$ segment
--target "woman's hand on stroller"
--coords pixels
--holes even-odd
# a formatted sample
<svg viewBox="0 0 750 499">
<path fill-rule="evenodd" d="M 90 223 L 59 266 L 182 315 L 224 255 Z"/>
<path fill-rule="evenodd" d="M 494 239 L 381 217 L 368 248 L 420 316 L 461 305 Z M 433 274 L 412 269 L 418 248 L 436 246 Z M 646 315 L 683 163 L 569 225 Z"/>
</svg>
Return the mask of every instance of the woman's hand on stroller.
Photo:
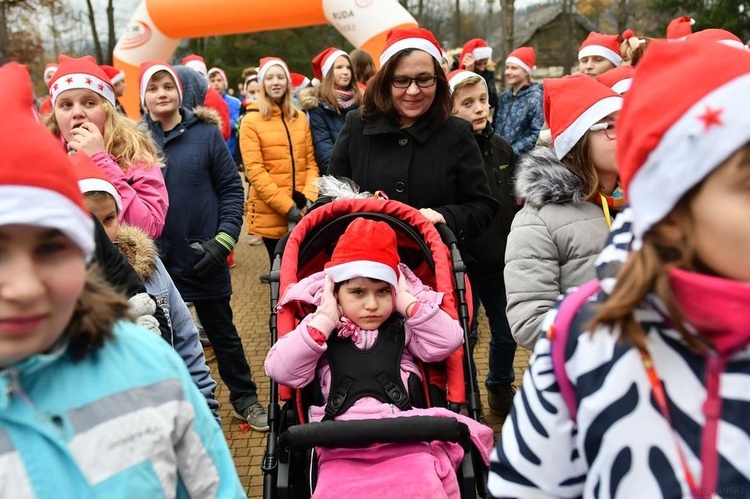
<svg viewBox="0 0 750 499">
<path fill-rule="evenodd" d="M 413 310 L 413 306 L 419 301 L 412 295 L 407 282 L 404 276 L 403 272 L 399 272 L 398 287 L 396 298 L 396 311 L 405 317 L 410 317 L 409 313 Z"/>
<path fill-rule="evenodd" d="M 436 224 L 440 223 L 444 224 L 446 223 L 445 219 L 442 214 L 432 209 L 428 208 L 423 208 L 419 210 L 421 214 L 431 222 L 431 223 Z"/>
<path fill-rule="evenodd" d="M 336 298 L 334 294 L 334 283 L 331 277 L 326 275 L 323 292 L 320 304 L 316 310 L 312 318 L 309 323 L 309 325 L 324 334 L 328 338 L 333 330 L 335 329 L 340 317 L 340 314 Z"/>
</svg>

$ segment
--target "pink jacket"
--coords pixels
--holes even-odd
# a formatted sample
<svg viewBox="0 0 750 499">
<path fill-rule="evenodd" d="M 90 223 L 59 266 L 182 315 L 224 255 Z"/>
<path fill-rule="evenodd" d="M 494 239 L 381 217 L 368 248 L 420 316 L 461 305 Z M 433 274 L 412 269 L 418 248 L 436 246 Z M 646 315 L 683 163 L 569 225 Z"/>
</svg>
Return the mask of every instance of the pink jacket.
<svg viewBox="0 0 750 499">
<path fill-rule="evenodd" d="M 164 226 L 169 202 L 165 182 L 160 168 L 156 163 L 149 168 L 143 164 L 139 164 L 129 169 L 125 174 L 113 156 L 103 151 L 92 155 L 92 160 L 101 168 L 118 191 L 122 199 L 122 210 L 119 216 L 120 222 L 137 227 L 144 231 L 150 238 L 155 239 L 159 237 Z"/>
<path fill-rule="evenodd" d="M 414 358 L 429 362 L 442 361 L 462 344 L 463 332 L 458 321 L 439 308 L 443 295 L 426 286 L 405 265 L 399 264 L 400 271 L 404 274 L 411 292 L 419 302 L 415 315 L 405 320 L 405 345 L 401 362 L 401 376 L 406 388 L 410 372 L 421 377 Z M 328 345 L 320 345 L 310 336 L 308 325 L 313 313 L 304 318 L 296 328 L 281 338 L 270 350 L 265 361 L 265 373 L 279 383 L 294 388 L 301 388 L 312 382 L 316 373 L 320 381 L 323 398 L 327 402 L 331 382 L 330 369 L 324 355 Z M 299 300 L 318 305 L 323 291 L 324 273 L 318 272 L 289 287 L 279 303 L 279 308 L 292 301 Z M 370 418 L 378 414 L 399 412 L 397 408 L 368 396 L 359 400 L 344 414 L 336 419 L 359 419 Z M 363 332 L 351 337 L 358 348 L 368 349 L 374 344 L 378 334 L 377 330 Z M 323 407 L 313 406 L 310 411 L 310 421 L 319 421 L 324 413 Z"/>
</svg>

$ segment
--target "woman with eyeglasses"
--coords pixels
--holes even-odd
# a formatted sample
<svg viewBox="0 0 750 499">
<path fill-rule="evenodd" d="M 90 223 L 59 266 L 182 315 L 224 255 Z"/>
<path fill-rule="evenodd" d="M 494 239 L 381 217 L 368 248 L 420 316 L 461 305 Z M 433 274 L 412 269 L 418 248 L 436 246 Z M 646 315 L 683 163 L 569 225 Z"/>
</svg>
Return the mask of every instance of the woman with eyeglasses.
<svg viewBox="0 0 750 499">
<path fill-rule="evenodd" d="M 381 68 L 370 81 L 360 108 L 349 113 L 332 151 L 327 174 L 352 179 L 364 191 L 381 191 L 390 198 L 418 208 L 432 223 L 446 223 L 462 242 L 476 236 L 489 224 L 499 207 L 497 201 L 491 196 L 481 154 L 473 135 L 471 123 L 451 115 L 449 88 L 441 63 L 442 56 L 440 46 L 431 32 L 421 29 L 391 30 L 380 58 Z"/>
<path fill-rule="evenodd" d="M 507 298 L 507 315 L 516 343 L 532 350 L 540 335 L 545 314 L 555 303 L 560 293 L 595 278 L 595 260 L 605 244 L 612 221 L 625 202 L 619 185 L 615 154 L 616 138 L 616 118 L 624 100 L 617 93 L 588 76 L 579 74 L 556 79 L 544 79 L 544 115 L 552 133 L 552 148 L 537 148 L 522 157 L 516 168 L 516 194 L 525 204 L 514 219 L 507 242 L 504 273 Z"/>
</svg>

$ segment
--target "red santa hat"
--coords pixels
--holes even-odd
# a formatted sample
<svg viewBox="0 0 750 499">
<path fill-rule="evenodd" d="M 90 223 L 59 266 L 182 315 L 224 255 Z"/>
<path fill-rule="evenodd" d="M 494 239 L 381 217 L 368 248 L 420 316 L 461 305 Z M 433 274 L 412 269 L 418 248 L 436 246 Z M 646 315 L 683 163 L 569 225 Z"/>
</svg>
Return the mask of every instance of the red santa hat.
<svg viewBox="0 0 750 499">
<path fill-rule="evenodd" d="M 43 73 L 43 77 L 44 79 L 51 78 L 58 69 L 59 65 L 56 63 L 48 63 L 47 65 L 46 63 Z"/>
<path fill-rule="evenodd" d="M 408 49 L 417 49 L 426 52 L 430 55 L 440 64 L 442 64 L 442 50 L 438 42 L 432 32 L 424 28 L 412 28 L 408 29 L 394 29 L 389 31 L 387 35 L 386 44 L 379 58 L 381 68 L 385 65 L 389 59 L 403 50 Z"/>
<path fill-rule="evenodd" d="M 221 77 L 224 83 L 224 86 L 225 90 L 229 88 L 229 84 L 228 79 L 224 70 L 218 67 L 214 67 L 210 69 L 209 69 L 207 74 L 209 79 L 209 81 L 213 74 L 218 73 Z"/>
<path fill-rule="evenodd" d="M 622 63 L 621 52 L 621 43 L 619 35 L 610 35 L 594 32 L 590 32 L 588 36 L 584 41 L 579 48 L 578 59 L 582 59 L 583 57 L 596 56 L 602 57 L 606 59 L 616 66 L 620 66 Z"/>
<path fill-rule="evenodd" d="M 262 84 L 266 73 L 272 66 L 277 65 L 281 67 L 284 71 L 286 75 L 287 80 L 291 82 L 291 74 L 287 65 L 281 58 L 275 57 L 265 57 L 260 59 L 259 63 L 258 74 L 258 81 Z"/>
<path fill-rule="evenodd" d="M 596 77 L 597 81 L 610 88 L 620 95 L 628 91 L 632 83 L 633 75 L 636 69 L 631 66 L 620 66 L 601 74 Z"/>
<path fill-rule="evenodd" d="M 145 98 L 146 90 L 151 79 L 157 72 L 162 71 L 168 72 L 174 80 L 179 94 L 180 102 L 182 102 L 183 96 L 183 91 L 181 82 L 176 72 L 172 66 L 163 61 L 146 61 L 140 64 L 139 79 L 139 92 L 141 104 L 145 106 Z"/>
<path fill-rule="evenodd" d="M 125 72 L 110 65 L 100 65 L 109 78 L 113 86 L 124 80 L 125 76 Z"/>
<path fill-rule="evenodd" d="M 365 277 L 384 281 L 390 284 L 395 290 L 398 286 L 398 266 L 400 259 L 397 250 L 397 239 L 394 230 L 385 222 L 372 220 L 365 218 L 355 218 L 349 225 L 338 241 L 330 260 L 325 266 L 324 271 L 336 283 L 359 277 Z"/>
<path fill-rule="evenodd" d="M 670 213 L 680 199 L 734 153 L 750 140 L 750 104 L 747 98 L 747 90 L 750 85 L 750 58 L 747 53 L 718 43 L 697 43 L 688 50 L 682 44 L 654 40 L 639 64 L 624 107 L 618 118 L 617 156 L 621 181 L 634 212 L 633 230 L 639 240 L 652 227 Z M 690 74 L 701 74 L 701 78 L 684 78 Z"/>
<path fill-rule="evenodd" d="M 457 86 L 468 79 L 473 77 L 477 78 L 483 82 L 486 89 L 487 85 L 485 80 L 483 77 L 472 71 L 462 70 L 458 69 L 451 72 L 447 77 L 450 89 L 450 93 L 453 94 Z"/>
<path fill-rule="evenodd" d="M 531 47 L 519 47 L 511 52 L 506 60 L 506 64 L 513 64 L 518 66 L 525 70 L 530 75 L 536 68 L 535 62 L 536 58 L 534 49 Z"/>
<path fill-rule="evenodd" d="M 77 89 L 84 89 L 93 91 L 103 97 L 114 106 L 115 102 L 115 94 L 113 85 L 104 70 L 98 66 L 95 59 L 91 56 L 86 56 L 79 58 L 73 58 L 60 54 L 59 59 L 59 66 L 49 83 L 50 98 L 53 108 L 59 95 L 66 90 Z"/>
<path fill-rule="evenodd" d="M 342 50 L 333 47 L 329 47 L 315 57 L 312 61 L 312 66 L 315 77 L 321 80 L 326 77 L 333 66 L 338 57 L 344 56 L 349 60 L 349 55 Z"/>
<path fill-rule="evenodd" d="M 492 56 L 492 48 L 488 46 L 487 42 L 480 38 L 476 38 L 470 40 L 464 44 L 462 51 L 459 58 L 459 69 L 466 69 L 462 62 L 466 56 L 466 55 L 471 54 L 474 60 L 490 59 Z"/>
<path fill-rule="evenodd" d="M 666 31 L 666 38 L 672 40 L 681 40 L 692 33 L 692 27 L 696 21 L 688 16 L 682 16 L 672 20 L 668 25 Z"/>
<path fill-rule="evenodd" d="M 309 86 L 311 82 L 309 78 L 302 74 L 298 73 L 291 73 L 291 82 L 293 91 L 297 92 Z"/>
<path fill-rule="evenodd" d="M 190 54 L 182 59 L 182 64 L 193 69 L 201 74 L 201 75 L 206 76 L 207 74 L 207 66 L 204 59 L 200 56 L 196 54 Z"/>
<path fill-rule="evenodd" d="M 553 79 L 545 79 L 543 83 L 544 107 L 544 115 L 551 131 L 552 142 L 555 153 L 558 159 L 563 159 L 593 125 L 612 113 L 621 109 L 623 101 L 622 97 L 593 78 L 582 74 L 576 74 Z"/>
<path fill-rule="evenodd" d="M 712 28 L 699 31 L 691 34 L 685 37 L 684 41 L 688 43 L 708 43 L 706 42 L 721 43 L 736 48 L 746 50 L 747 48 L 740 38 L 728 31 L 721 29 L 716 29 Z"/>
<path fill-rule="evenodd" d="M 25 67 L 14 62 L 0 67 L 0 105 L 4 111 L 0 115 L 0 147 L 4 151 L 0 158 L 0 226 L 16 224 L 37 226 L 58 230 L 80 247 L 88 259 L 95 249 L 93 221 L 84 204 L 68 157 L 58 142 L 38 120 L 32 111 L 33 107 L 32 87 L 30 77 Z"/>
<path fill-rule="evenodd" d="M 122 199 L 120 193 L 103 171 L 88 155 L 82 152 L 78 152 L 70 156 L 70 160 L 73 165 L 73 169 L 78 180 L 78 185 L 82 194 L 93 192 L 105 192 L 111 195 L 115 202 L 118 215 L 122 210 Z"/>
</svg>

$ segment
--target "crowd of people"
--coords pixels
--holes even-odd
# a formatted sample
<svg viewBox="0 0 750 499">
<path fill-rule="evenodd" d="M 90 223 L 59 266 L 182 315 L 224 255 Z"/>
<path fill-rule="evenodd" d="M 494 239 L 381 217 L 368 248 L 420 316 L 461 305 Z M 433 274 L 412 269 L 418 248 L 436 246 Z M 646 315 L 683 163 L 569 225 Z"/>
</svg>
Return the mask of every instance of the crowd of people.
<svg viewBox="0 0 750 499">
<path fill-rule="evenodd" d="M 0 256 L 0 497 L 78 497 L 90 495 L 193 497 L 244 497 L 224 434 L 204 349 L 211 347 L 235 417 L 257 432 L 269 431 L 268 417 L 246 358 L 231 308 L 233 249 L 242 240 L 265 247 L 271 264 L 279 241 L 322 203 L 321 178 L 347 179 L 361 191 L 412 207 L 428 224 L 445 225 L 455 234 L 471 286 L 473 308 L 469 346 L 477 343 L 479 307 L 487 314 L 490 339 L 485 388 L 490 412 L 505 422 L 496 443 L 490 428 L 460 415 L 489 470 L 488 493 L 490 497 L 726 497 L 750 492 L 750 389 L 750 266 L 748 143 L 750 139 L 750 50 L 732 33 L 717 28 L 693 32 L 693 20 L 683 16 L 669 23 L 666 40 L 591 32 L 579 48 L 577 74 L 533 82 L 537 54 L 532 47 L 517 47 L 504 60 L 505 91 L 497 92 L 491 49 L 483 39 L 468 40 L 454 62 L 428 29 L 392 29 L 376 65 L 367 52 L 328 47 L 311 61 L 313 79 L 293 72 L 282 58 L 268 55 L 243 72 L 239 92 L 233 92 L 225 71 L 193 53 L 174 66 L 165 61 L 143 62 L 137 82 L 140 114 L 128 116 L 121 103 L 126 75 L 113 67 L 63 55 L 43 70 L 49 96 L 35 103 L 28 70 L 14 62 L 1 69 Z M 403 417 L 422 414 L 412 392 L 427 382 L 417 364 L 444 360 L 464 343 L 461 323 L 442 307 L 444 296 L 423 283 L 399 256 L 395 231 L 385 222 L 356 217 L 337 241 L 326 267 L 285 289 L 279 306 L 302 302 L 305 317 L 269 350 L 264 367 L 269 378 L 292 388 L 316 385 L 321 396 L 309 409 L 310 421 Z M 421 488 L 409 489 L 411 497 L 459 497 L 457 471 L 463 452 L 459 444 L 420 446 L 403 443 L 363 451 L 318 449 L 319 477 L 313 497 L 339 497 L 357 483 L 384 497 L 407 477 L 419 477 Z M 514 361 L 518 344 L 534 351 L 517 394 Z M 393 466 L 395 456 L 408 456 L 406 466 Z"/>
</svg>

